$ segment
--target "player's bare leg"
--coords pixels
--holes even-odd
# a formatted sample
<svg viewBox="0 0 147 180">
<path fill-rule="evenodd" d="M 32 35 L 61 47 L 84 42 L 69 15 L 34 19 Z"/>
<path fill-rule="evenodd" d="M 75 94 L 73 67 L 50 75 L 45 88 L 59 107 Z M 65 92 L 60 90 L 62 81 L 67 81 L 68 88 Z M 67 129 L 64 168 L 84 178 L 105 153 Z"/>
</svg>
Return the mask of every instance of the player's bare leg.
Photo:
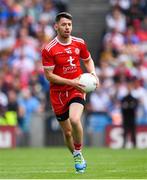
<svg viewBox="0 0 147 180">
<path fill-rule="evenodd" d="M 72 131 L 75 145 L 76 144 L 81 144 L 82 146 L 83 142 L 83 128 L 81 122 L 81 118 L 84 107 L 82 104 L 77 103 L 73 103 L 70 105 L 69 112 L 69 118 L 72 125 Z"/>
<path fill-rule="evenodd" d="M 65 142 L 67 146 L 73 155 L 74 156 L 76 172 L 84 172 L 85 168 L 86 168 L 86 164 L 81 152 L 81 150 L 83 142 L 83 130 L 81 122 L 81 118 L 82 114 L 84 108 L 83 105 L 82 105 L 78 103 L 73 103 L 70 105 L 69 112 L 69 119 L 64 121 L 61 121 L 59 122 L 63 132 Z"/>
<path fill-rule="evenodd" d="M 64 121 L 61 121 L 59 122 L 62 129 L 65 143 L 71 152 L 72 154 L 74 150 L 74 145 L 72 133 L 72 128 L 71 123 L 69 119 L 68 119 Z"/>
<path fill-rule="evenodd" d="M 82 148 L 83 140 L 83 128 L 81 122 L 81 117 L 83 112 L 84 106 L 82 104 L 78 103 L 73 103 L 70 105 L 69 112 L 69 118 L 71 122 L 72 128 L 73 139 L 74 145 L 74 150 L 73 154 L 75 162 L 75 167 L 77 172 L 84 172 L 85 168 L 86 168 L 86 164 L 81 152 Z"/>
</svg>

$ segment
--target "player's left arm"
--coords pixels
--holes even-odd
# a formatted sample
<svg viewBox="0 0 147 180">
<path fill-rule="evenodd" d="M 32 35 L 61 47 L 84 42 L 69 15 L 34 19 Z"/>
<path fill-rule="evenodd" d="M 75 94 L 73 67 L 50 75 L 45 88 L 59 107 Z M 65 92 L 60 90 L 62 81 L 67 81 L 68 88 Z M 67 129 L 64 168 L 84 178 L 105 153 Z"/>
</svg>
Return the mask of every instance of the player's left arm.
<svg viewBox="0 0 147 180">
<path fill-rule="evenodd" d="M 82 42 L 81 40 L 81 44 L 80 48 L 81 46 L 80 56 L 84 63 L 84 65 L 88 73 L 90 73 L 95 76 L 95 77 L 97 81 L 97 87 L 99 87 L 99 80 L 97 75 L 96 74 L 94 62 L 88 49 L 86 44 L 84 40 Z"/>
<path fill-rule="evenodd" d="M 95 76 L 97 80 L 97 87 L 99 87 L 99 79 L 97 75 L 96 74 L 94 62 L 92 58 L 91 57 L 90 55 L 89 58 L 82 62 L 84 62 L 84 65 L 87 71 L 88 72 Z"/>
<path fill-rule="evenodd" d="M 87 71 L 88 72 L 96 76 L 96 74 L 94 62 L 92 58 L 91 57 L 91 56 L 82 62 L 84 62 L 84 65 Z"/>
</svg>

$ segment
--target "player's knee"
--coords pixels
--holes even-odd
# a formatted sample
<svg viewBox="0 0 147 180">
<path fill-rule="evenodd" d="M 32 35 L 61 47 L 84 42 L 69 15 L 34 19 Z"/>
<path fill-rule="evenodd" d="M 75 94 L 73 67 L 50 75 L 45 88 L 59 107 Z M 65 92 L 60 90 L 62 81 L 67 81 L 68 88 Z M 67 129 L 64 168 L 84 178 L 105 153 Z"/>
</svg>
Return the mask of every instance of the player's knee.
<svg viewBox="0 0 147 180">
<path fill-rule="evenodd" d="M 75 117 L 70 118 L 71 124 L 73 125 L 77 125 L 79 123 L 80 119 L 80 118 L 75 116 Z"/>
<path fill-rule="evenodd" d="M 64 133 L 66 139 L 71 138 L 72 134 L 72 132 L 69 128 L 69 130 L 66 130 Z"/>
</svg>

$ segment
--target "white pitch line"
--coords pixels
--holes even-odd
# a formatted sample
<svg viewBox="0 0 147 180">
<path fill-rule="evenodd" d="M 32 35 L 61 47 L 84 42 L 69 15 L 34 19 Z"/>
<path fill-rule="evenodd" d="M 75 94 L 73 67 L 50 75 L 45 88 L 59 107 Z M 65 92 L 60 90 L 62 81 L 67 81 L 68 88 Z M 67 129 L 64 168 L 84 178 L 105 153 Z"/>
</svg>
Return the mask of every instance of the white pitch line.
<svg viewBox="0 0 147 180">
<path fill-rule="evenodd" d="M 22 174 L 35 173 L 67 173 L 67 170 L 49 170 L 41 171 L 35 170 L 37 171 L 31 170 L 33 171 L 24 171 L 20 173 Z M 14 171 L 10 171 L 12 172 L 8 171 L 10 172 L 6 171 L 0 171 L 0 174 L 21 174 Z M 69 171 L 68 172 L 69 174 Z"/>
</svg>

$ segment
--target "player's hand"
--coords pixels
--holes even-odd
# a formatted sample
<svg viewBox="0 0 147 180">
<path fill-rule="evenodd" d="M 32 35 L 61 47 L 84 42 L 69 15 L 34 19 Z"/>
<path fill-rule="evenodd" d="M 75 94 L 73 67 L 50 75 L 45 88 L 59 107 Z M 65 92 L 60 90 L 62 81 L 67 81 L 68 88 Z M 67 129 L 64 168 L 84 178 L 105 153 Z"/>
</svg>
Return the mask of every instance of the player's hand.
<svg viewBox="0 0 147 180">
<path fill-rule="evenodd" d="M 72 86 L 81 91 L 81 92 L 85 92 L 84 89 L 85 86 L 83 84 L 79 83 L 79 81 L 80 77 L 70 80 L 72 81 Z"/>
<path fill-rule="evenodd" d="M 100 84 L 98 76 L 96 75 L 97 74 L 92 72 L 91 74 L 95 77 L 97 81 L 96 86 L 96 88 L 99 88 Z"/>
</svg>

